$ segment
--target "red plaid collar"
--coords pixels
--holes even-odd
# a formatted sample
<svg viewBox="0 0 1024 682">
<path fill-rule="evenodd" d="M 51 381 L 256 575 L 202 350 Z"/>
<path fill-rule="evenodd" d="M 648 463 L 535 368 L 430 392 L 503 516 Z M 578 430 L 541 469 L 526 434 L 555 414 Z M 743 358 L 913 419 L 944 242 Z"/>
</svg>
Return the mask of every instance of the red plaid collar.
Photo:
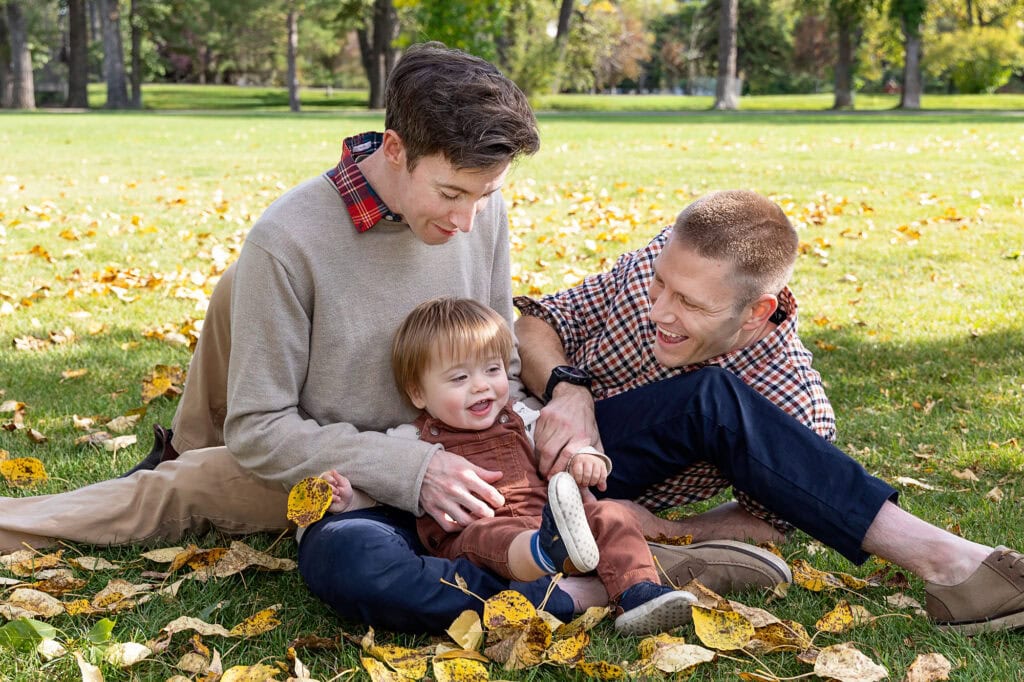
<svg viewBox="0 0 1024 682">
<path fill-rule="evenodd" d="M 382 220 L 399 223 L 404 221 L 402 216 L 390 210 L 370 185 L 357 163 L 378 149 L 383 142 L 383 133 L 367 132 L 344 139 L 342 155 L 337 166 L 326 173 L 326 177 L 333 183 L 345 204 L 357 231 L 365 232 Z"/>
</svg>

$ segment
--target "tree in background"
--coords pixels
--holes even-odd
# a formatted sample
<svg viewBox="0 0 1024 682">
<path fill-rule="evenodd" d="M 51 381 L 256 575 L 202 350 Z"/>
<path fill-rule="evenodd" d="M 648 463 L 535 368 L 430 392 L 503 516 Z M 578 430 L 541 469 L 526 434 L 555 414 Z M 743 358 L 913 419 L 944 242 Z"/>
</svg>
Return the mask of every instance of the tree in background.
<svg viewBox="0 0 1024 682">
<path fill-rule="evenodd" d="M 920 109 L 923 86 L 923 78 L 921 62 L 922 54 L 922 26 L 927 0 L 889 0 L 889 15 L 899 23 L 904 38 L 904 57 L 903 80 L 899 107 L 903 109 Z"/>
<path fill-rule="evenodd" d="M 101 13 L 103 44 L 103 68 L 107 91 L 105 108 L 122 109 L 129 107 L 124 60 L 124 53 L 121 32 L 120 11 L 119 0 L 102 0 Z"/>
<path fill-rule="evenodd" d="M 35 109 L 34 80 L 27 22 L 22 0 L 6 0 L 6 21 L 12 66 L 11 75 L 11 94 L 10 107 L 17 109 Z"/>
<path fill-rule="evenodd" d="M 9 35 L 6 18 L 6 12 L 0 4 L 0 108 L 11 108 L 13 96 L 13 72 L 11 68 L 11 52 Z"/>
<path fill-rule="evenodd" d="M 68 0 L 67 5 L 68 27 L 68 93 L 65 106 L 75 108 L 88 108 L 88 93 L 87 89 L 89 74 L 88 52 L 89 46 L 86 5 L 85 0 Z"/>
<path fill-rule="evenodd" d="M 738 0 L 720 0 L 720 7 L 718 21 L 718 64 L 715 102 L 713 106 L 714 110 L 734 110 L 738 108 L 738 96 L 736 84 L 737 68 L 737 36 L 738 14 Z"/>
<path fill-rule="evenodd" d="M 865 0 L 829 0 L 828 5 L 829 16 L 835 28 L 837 45 L 834 77 L 835 79 L 833 109 L 854 108 L 854 88 L 855 54 L 862 30 L 862 21 L 871 4 Z"/>
<path fill-rule="evenodd" d="M 924 72 L 934 80 L 946 82 L 948 92 L 977 93 L 992 92 L 1007 83 L 1015 71 L 1024 68 L 1024 51 L 1021 27 L 1024 23 L 1024 3 L 1012 0 L 932 0 L 929 4 L 924 23 Z"/>
</svg>

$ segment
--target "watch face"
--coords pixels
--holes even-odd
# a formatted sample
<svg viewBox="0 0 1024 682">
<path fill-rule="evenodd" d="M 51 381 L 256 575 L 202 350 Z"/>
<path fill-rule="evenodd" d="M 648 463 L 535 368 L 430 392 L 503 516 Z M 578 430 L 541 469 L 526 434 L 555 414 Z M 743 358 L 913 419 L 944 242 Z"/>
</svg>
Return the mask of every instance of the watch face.
<svg viewBox="0 0 1024 682">
<path fill-rule="evenodd" d="M 575 381 L 586 382 L 591 380 L 591 375 L 587 372 L 578 368 L 570 366 L 558 366 L 555 371 L 560 377 L 570 381 Z"/>
</svg>

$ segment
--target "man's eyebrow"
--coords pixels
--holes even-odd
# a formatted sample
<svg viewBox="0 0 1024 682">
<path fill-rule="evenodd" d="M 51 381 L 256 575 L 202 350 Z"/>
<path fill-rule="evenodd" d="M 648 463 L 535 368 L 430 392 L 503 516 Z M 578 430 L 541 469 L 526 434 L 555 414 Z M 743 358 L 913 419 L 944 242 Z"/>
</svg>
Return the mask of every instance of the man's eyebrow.
<svg viewBox="0 0 1024 682">
<path fill-rule="evenodd" d="M 458 185 L 442 182 L 437 183 L 437 187 L 464 194 L 472 194 L 472 192 Z M 488 196 L 502 189 L 501 185 L 484 193 L 482 196 Z"/>
</svg>

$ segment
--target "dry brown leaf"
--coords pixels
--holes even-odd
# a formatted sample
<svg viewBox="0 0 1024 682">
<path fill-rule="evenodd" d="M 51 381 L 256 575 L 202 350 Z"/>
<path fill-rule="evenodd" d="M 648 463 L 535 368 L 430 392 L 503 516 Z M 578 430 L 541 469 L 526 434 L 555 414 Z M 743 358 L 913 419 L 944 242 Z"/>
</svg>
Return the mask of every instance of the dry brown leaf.
<svg viewBox="0 0 1024 682">
<path fill-rule="evenodd" d="M 48 442 L 48 438 L 43 434 L 37 430 L 33 428 L 28 428 L 25 433 L 28 439 L 34 443 L 38 444 L 42 444 Z"/>
<path fill-rule="evenodd" d="M 675 673 L 688 671 L 703 663 L 712 661 L 717 657 L 715 652 L 700 646 L 682 643 L 658 646 L 651 658 L 652 665 L 659 670 L 668 673 Z"/>
<path fill-rule="evenodd" d="M 936 653 L 918 654 L 907 670 L 903 682 L 936 682 L 949 679 L 949 675 L 952 669 L 951 663 L 942 654 Z"/>
<path fill-rule="evenodd" d="M 132 642 L 114 643 L 109 645 L 104 653 L 104 660 L 118 668 L 128 668 L 147 658 L 153 654 L 153 651 L 144 645 Z"/>
<path fill-rule="evenodd" d="M 951 473 L 955 478 L 972 482 L 977 482 L 980 480 L 974 471 L 969 468 L 965 468 L 963 471 L 953 470 Z"/>
<path fill-rule="evenodd" d="M 389 668 L 383 663 L 371 657 L 363 656 L 360 659 L 372 682 L 407 682 L 406 678 Z M 442 679 L 438 676 L 438 680 Z M 435 678 L 437 676 L 435 671 Z"/>
<path fill-rule="evenodd" d="M 842 581 L 831 574 L 812 567 L 809 563 L 799 558 L 790 564 L 793 577 L 793 583 L 811 591 L 823 591 L 845 586 Z"/>
<path fill-rule="evenodd" d="M 51 554 L 41 555 L 32 550 L 22 550 L 0 557 L 0 564 L 6 567 L 8 571 L 17 576 L 23 577 L 37 575 L 40 571 L 58 566 L 62 563 L 63 549 Z"/>
<path fill-rule="evenodd" d="M 300 527 L 306 527 L 321 519 L 331 504 L 332 498 L 332 490 L 328 481 L 319 477 L 307 477 L 295 484 L 291 489 L 288 496 L 286 518 Z"/>
<path fill-rule="evenodd" d="M 754 654 L 769 653 L 783 651 L 802 651 L 811 646 L 812 640 L 803 625 L 797 622 L 789 620 L 783 620 L 756 628 L 754 637 L 744 649 Z"/>
<path fill-rule="evenodd" d="M 103 443 L 111 438 L 110 434 L 104 431 L 97 431 L 81 436 L 74 441 L 74 445 L 102 445 Z"/>
<path fill-rule="evenodd" d="M 586 677 L 601 680 L 613 680 L 625 678 L 626 672 L 621 666 L 603 661 L 582 661 L 576 665 L 575 669 L 583 673 Z"/>
<path fill-rule="evenodd" d="M 834 608 L 823 616 L 814 624 L 818 630 L 839 634 L 872 620 L 871 614 L 861 606 L 851 606 L 847 600 L 843 599 L 838 602 Z"/>
<path fill-rule="evenodd" d="M 885 596 L 885 602 L 889 605 L 896 608 L 911 609 L 918 615 L 927 615 L 919 601 L 902 593 Z"/>
<path fill-rule="evenodd" d="M 79 590 L 87 584 L 86 580 L 66 575 L 61 575 L 56 577 L 36 582 L 31 585 L 31 588 L 56 596 L 61 596 L 68 592 Z"/>
<path fill-rule="evenodd" d="M 167 648 L 173 635 L 186 630 L 193 630 L 203 636 L 215 636 L 230 637 L 230 632 L 220 625 L 207 623 L 199 619 L 186 616 L 182 616 L 170 622 L 162 628 L 155 639 L 147 644 L 150 648 L 159 653 Z"/>
<path fill-rule="evenodd" d="M 64 381 L 82 377 L 88 373 L 88 369 L 82 368 L 70 370 L 65 370 L 61 372 L 61 377 L 62 381 Z"/>
<path fill-rule="evenodd" d="M 68 654 L 67 650 L 59 641 L 49 638 L 44 638 L 36 647 L 36 651 L 44 661 L 48 661 L 63 657 Z"/>
<path fill-rule="evenodd" d="M 484 606 L 483 621 L 486 628 L 491 631 L 500 631 L 504 629 L 525 627 L 536 615 L 536 609 L 521 593 L 510 590 L 505 590 L 487 599 Z"/>
<path fill-rule="evenodd" d="M 508 659 L 505 663 L 505 670 L 517 670 L 537 666 L 543 661 L 545 652 L 552 640 L 551 630 L 547 623 L 540 617 L 533 617 L 529 622 L 526 627 L 521 630 L 515 638 L 515 643 Z"/>
<path fill-rule="evenodd" d="M 94 595 L 90 603 L 94 609 L 110 612 L 114 612 L 136 607 L 137 602 L 133 599 L 137 596 L 151 591 L 154 586 L 150 584 L 134 584 L 121 579 L 111 579 L 106 586 Z"/>
<path fill-rule="evenodd" d="M 73 427 L 77 430 L 88 431 L 94 427 L 95 419 L 88 417 L 80 417 L 75 413 L 72 417 L 72 421 Z"/>
<path fill-rule="evenodd" d="M 180 385 L 184 383 L 185 375 L 179 366 L 156 365 L 153 371 L 142 380 L 142 401 L 146 404 L 159 397 L 168 396 L 174 397 L 180 395 L 182 391 Z"/>
<path fill-rule="evenodd" d="M 490 679 L 486 666 L 478 661 L 464 658 L 433 660 L 432 669 L 436 682 L 484 682 Z"/>
<path fill-rule="evenodd" d="M 985 494 L 984 498 L 989 501 L 997 503 L 1001 502 L 1004 496 L 1003 492 L 999 486 L 995 486 L 989 491 Z"/>
<path fill-rule="evenodd" d="M 133 434 L 103 439 L 102 444 L 103 448 L 109 452 L 115 453 L 119 450 L 133 445 L 137 443 L 137 436 Z"/>
<path fill-rule="evenodd" d="M 64 606 L 59 600 L 44 592 L 29 588 L 18 588 L 11 593 L 6 601 L 0 604 L 0 614 L 5 615 L 10 620 L 19 618 L 26 614 L 33 617 L 49 618 L 65 612 Z M 11 616 L 7 613 L 18 613 L 19 615 Z"/>
<path fill-rule="evenodd" d="M 96 666 L 85 661 L 81 653 L 76 651 L 73 654 L 77 662 L 82 678 L 82 682 L 105 682 L 100 669 Z"/>
<path fill-rule="evenodd" d="M 606 606 L 601 607 L 591 607 L 568 623 L 555 628 L 553 634 L 555 638 L 564 638 L 573 637 L 579 633 L 588 631 L 606 618 L 613 611 L 612 607 Z"/>
<path fill-rule="evenodd" d="M 941 489 L 911 477 L 904 476 L 900 476 L 895 479 L 895 482 L 905 487 L 917 488 L 918 489 L 930 491 L 941 491 Z"/>
<path fill-rule="evenodd" d="M 294 560 L 274 557 L 264 552 L 257 551 L 243 542 L 239 541 L 233 541 L 228 550 L 213 568 L 213 575 L 220 578 L 236 574 L 247 568 L 254 566 L 268 570 L 277 571 L 287 571 L 294 570 L 297 564 Z"/>
<path fill-rule="evenodd" d="M 883 667 L 875 663 L 861 652 L 851 643 L 842 643 L 821 649 L 814 664 L 814 673 L 820 677 L 836 679 L 840 682 L 876 682 L 888 677 L 888 671 Z"/>
<path fill-rule="evenodd" d="M 772 624 L 776 624 L 780 622 L 779 618 L 773 614 L 763 609 L 748 606 L 739 602 L 728 600 L 733 611 L 740 614 L 747 619 L 756 630 Z"/>
<path fill-rule="evenodd" d="M 481 622 L 479 614 L 471 610 L 464 610 L 445 632 L 464 650 L 479 650 L 485 635 Z"/>
<path fill-rule="evenodd" d="M 590 641 L 590 637 L 587 631 L 581 631 L 572 636 L 556 639 L 551 643 L 546 652 L 546 660 L 559 665 L 572 666 L 582 660 L 586 648 Z"/>
<path fill-rule="evenodd" d="M 665 633 L 659 633 L 654 635 L 646 637 L 638 644 L 637 649 L 639 654 L 642 659 L 650 659 L 659 646 L 678 644 L 685 644 L 685 638 L 672 635 Z"/>
<path fill-rule="evenodd" d="M 125 433 L 134 429 L 136 425 L 141 419 L 141 415 L 137 414 L 135 415 L 125 415 L 119 416 L 105 424 L 106 428 L 115 433 Z"/>
<path fill-rule="evenodd" d="M 266 682 L 269 680 L 276 680 L 278 675 L 283 672 L 278 668 L 264 664 L 257 664 L 250 666 L 234 666 L 225 671 L 219 682 Z"/>
<path fill-rule="evenodd" d="M 89 571 L 112 570 L 118 570 L 122 567 L 103 558 L 86 556 L 77 557 L 69 558 L 67 562 L 83 570 Z"/>
<path fill-rule="evenodd" d="M 7 459 L 0 461 L 0 473 L 6 480 L 8 484 L 19 487 L 32 486 L 46 481 L 48 477 L 43 464 L 39 459 L 32 457 L 21 457 L 19 458 Z"/>
<path fill-rule="evenodd" d="M 141 556 L 156 563 L 172 563 L 175 559 L 185 549 L 181 547 L 166 547 L 142 553 Z"/>
<path fill-rule="evenodd" d="M 276 628 L 281 623 L 276 617 L 276 612 L 280 609 L 281 605 L 277 604 L 260 611 L 254 614 L 232 628 L 229 632 L 230 635 L 236 637 L 252 637 L 267 632 Z"/>
<path fill-rule="evenodd" d="M 754 628 L 744 616 L 730 610 L 709 609 L 695 604 L 692 609 L 693 623 L 696 635 L 706 647 L 721 650 L 731 650 L 742 649 L 751 639 L 754 635 Z"/>
</svg>

